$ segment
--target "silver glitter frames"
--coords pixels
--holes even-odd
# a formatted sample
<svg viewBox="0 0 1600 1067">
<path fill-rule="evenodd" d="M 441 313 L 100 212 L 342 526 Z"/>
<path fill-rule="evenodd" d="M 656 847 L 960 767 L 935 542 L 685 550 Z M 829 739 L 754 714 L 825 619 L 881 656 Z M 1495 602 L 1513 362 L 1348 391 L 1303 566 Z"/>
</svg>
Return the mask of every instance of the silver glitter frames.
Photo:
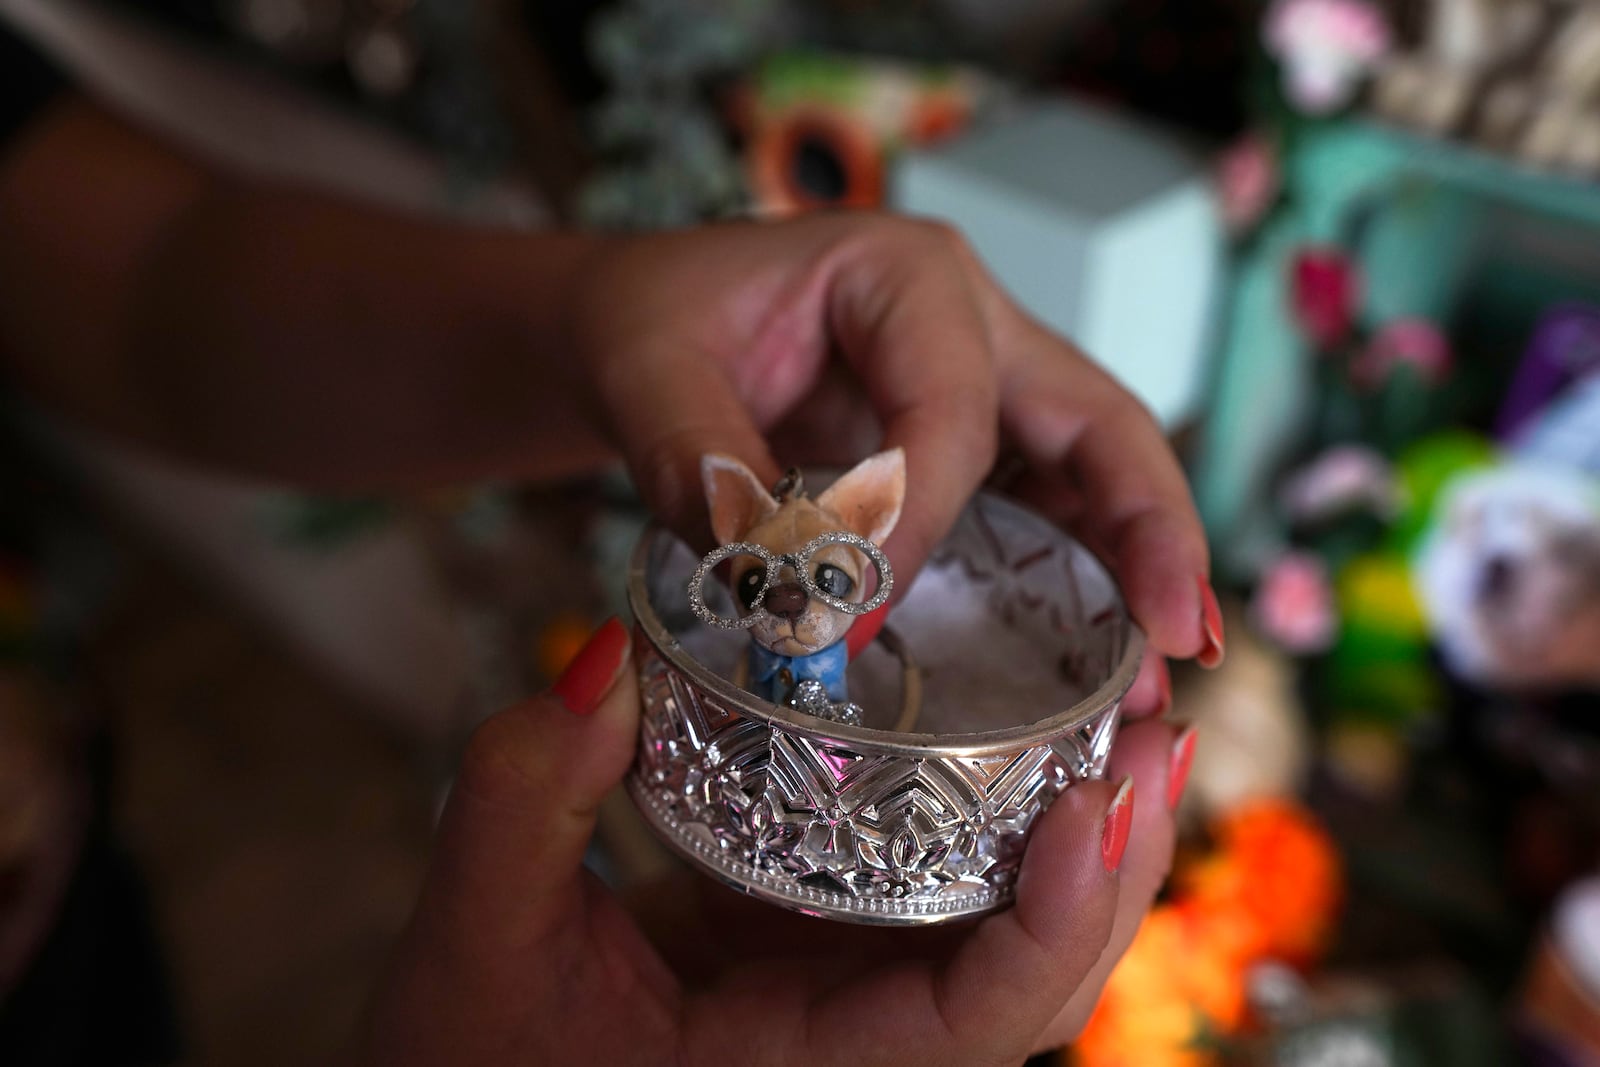
<svg viewBox="0 0 1600 1067">
<path fill-rule="evenodd" d="M 689 581 L 688 596 L 691 609 L 702 622 L 724 629 L 747 629 L 768 616 L 763 602 L 768 591 L 779 579 L 783 566 L 793 567 L 797 579 L 809 596 L 837 611 L 853 615 L 863 615 L 878 609 L 888 601 L 893 589 L 893 572 L 887 557 L 873 541 L 848 531 L 836 531 L 816 537 L 796 553 L 775 554 L 764 546 L 751 542 L 737 542 L 714 549 L 700 561 Z M 810 573 L 812 556 L 830 545 L 849 545 L 866 555 L 877 575 L 877 589 L 871 597 L 860 603 L 855 603 L 827 593 L 818 586 Z M 762 560 L 765 568 L 763 583 L 751 601 L 756 606 L 747 616 L 728 618 L 717 615 L 705 602 L 703 589 L 706 578 L 714 568 L 730 557 L 745 555 Z"/>
</svg>

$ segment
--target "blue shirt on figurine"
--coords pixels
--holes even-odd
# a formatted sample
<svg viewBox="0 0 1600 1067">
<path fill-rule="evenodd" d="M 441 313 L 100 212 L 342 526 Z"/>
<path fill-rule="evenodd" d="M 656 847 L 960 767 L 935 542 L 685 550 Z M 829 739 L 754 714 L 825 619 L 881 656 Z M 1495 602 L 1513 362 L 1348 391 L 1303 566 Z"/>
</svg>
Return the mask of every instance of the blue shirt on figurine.
<svg viewBox="0 0 1600 1067">
<path fill-rule="evenodd" d="M 751 642 L 749 650 L 750 690 L 775 704 L 785 705 L 797 682 L 808 679 L 820 682 L 826 690 L 831 701 L 838 703 L 848 701 L 846 674 L 848 659 L 846 641 L 840 640 L 818 652 L 807 656 L 789 656 L 773 652 L 755 642 Z"/>
</svg>

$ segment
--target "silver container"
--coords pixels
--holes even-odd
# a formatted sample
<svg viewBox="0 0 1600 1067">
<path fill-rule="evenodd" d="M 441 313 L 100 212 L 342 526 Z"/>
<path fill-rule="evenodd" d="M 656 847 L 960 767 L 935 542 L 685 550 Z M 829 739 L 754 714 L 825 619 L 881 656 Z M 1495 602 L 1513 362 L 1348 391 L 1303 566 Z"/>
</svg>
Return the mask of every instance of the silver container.
<svg viewBox="0 0 1600 1067">
<path fill-rule="evenodd" d="M 646 532 L 632 558 L 628 584 L 643 705 L 639 751 L 625 784 L 638 807 L 666 842 L 690 861 L 738 890 L 807 914 L 878 925 L 921 925 L 968 918 L 1008 906 L 1031 824 L 1056 796 L 1075 782 L 1103 776 L 1123 697 L 1137 674 L 1144 643 L 1107 572 L 1089 552 L 1038 515 L 1000 497 L 980 493 L 891 612 L 885 633 L 850 665 L 851 698 L 866 710 L 864 726 L 849 726 L 769 703 L 730 682 L 748 635 L 705 626 L 690 611 L 686 588 L 698 557 L 658 527 Z M 918 716 L 910 731 L 891 729 L 900 718 L 912 659 L 921 690 Z M 719 582 L 707 600 L 721 615 L 733 614 L 731 599 Z"/>
</svg>

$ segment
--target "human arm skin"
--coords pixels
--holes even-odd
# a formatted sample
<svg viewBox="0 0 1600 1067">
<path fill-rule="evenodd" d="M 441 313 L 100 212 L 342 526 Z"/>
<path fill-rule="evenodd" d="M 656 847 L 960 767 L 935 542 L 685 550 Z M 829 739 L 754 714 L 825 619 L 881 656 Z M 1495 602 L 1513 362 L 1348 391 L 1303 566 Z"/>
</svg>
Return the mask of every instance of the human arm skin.
<svg viewBox="0 0 1600 1067">
<path fill-rule="evenodd" d="M 271 480 L 328 488 L 422 485 L 488 474 L 544 479 L 594 467 L 612 456 L 571 342 L 570 314 L 585 265 L 610 239 L 592 235 L 517 233 L 427 220 L 322 194 L 229 176 L 187 157 L 79 96 L 52 107 L 0 161 L 0 345 L 15 380 L 37 399 L 100 430 L 131 438 L 182 459 Z"/>
</svg>

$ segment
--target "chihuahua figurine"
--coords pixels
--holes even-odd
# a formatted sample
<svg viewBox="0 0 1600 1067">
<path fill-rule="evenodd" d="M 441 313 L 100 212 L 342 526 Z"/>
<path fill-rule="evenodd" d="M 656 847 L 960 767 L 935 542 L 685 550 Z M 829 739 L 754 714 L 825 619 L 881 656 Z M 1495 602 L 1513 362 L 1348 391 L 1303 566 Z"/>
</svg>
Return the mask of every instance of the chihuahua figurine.
<svg viewBox="0 0 1600 1067">
<path fill-rule="evenodd" d="M 877 544 L 889 535 L 899 518 L 905 494 L 905 454 L 898 448 L 868 457 L 813 499 L 806 494 L 798 472 L 792 470 L 769 491 L 744 464 L 726 455 L 708 454 L 702 459 L 702 476 L 714 536 L 722 547 L 707 557 L 692 592 L 696 600 L 705 572 L 721 559 L 732 558 L 730 581 L 740 616 L 736 623 L 711 619 L 718 625 L 749 629 L 752 640 L 740 685 L 769 701 L 814 710 L 824 703 L 847 703 L 845 635 L 858 616 L 886 602 L 893 578 Z M 878 571 L 878 590 L 867 599 L 868 564 Z"/>
</svg>

